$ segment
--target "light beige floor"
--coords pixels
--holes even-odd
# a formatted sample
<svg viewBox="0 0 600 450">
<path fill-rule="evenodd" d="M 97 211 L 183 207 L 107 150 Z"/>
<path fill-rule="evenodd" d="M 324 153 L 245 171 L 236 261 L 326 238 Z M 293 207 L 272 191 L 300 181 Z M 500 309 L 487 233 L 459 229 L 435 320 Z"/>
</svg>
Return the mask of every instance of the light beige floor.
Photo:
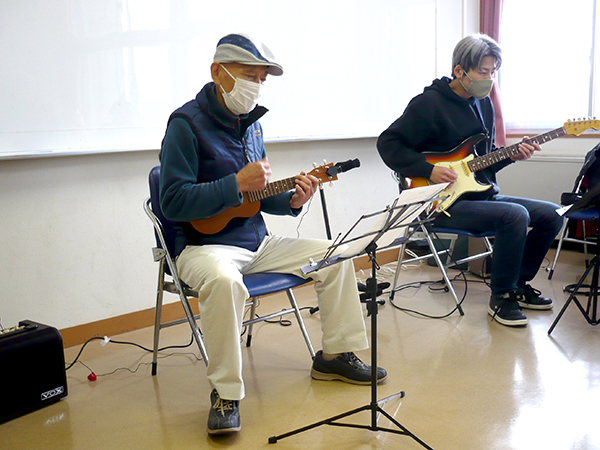
<svg viewBox="0 0 600 450">
<path fill-rule="evenodd" d="M 420 318 L 395 309 L 388 303 L 379 309 L 378 322 L 379 363 L 389 371 L 389 380 L 378 388 L 378 399 L 405 390 L 406 397 L 388 402 L 384 409 L 400 423 L 434 449 L 508 449 L 583 450 L 600 449 L 600 329 L 589 325 L 574 305 L 570 306 L 550 338 L 546 332 L 567 298 L 561 287 L 574 282 L 583 271 L 583 255 L 564 251 L 553 280 L 548 281 L 546 272 L 541 272 L 533 284 L 555 299 L 555 310 L 548 312 L 528 312 L 529 327 L 514 330 L 489 321 L 486 311 L 489 292 L 484 284 L 469 282 L 463 318 L 456 313 L 445 319 Z M 309 375 L 311 360 L 296 325 L 261 324 L 256 327 L 252 349 L 244 349 L 247 398 L 241 403 L 242 431 L 234 436 L 210 438 L 205 431 L 210 395 L 204 365 L 195 356 L 194 348 L 164 352 L 156 378 L 150 375 L 150 355 L 135 347 L 93 342 L 84 349 L 81 360 L 99 376 L 96 382 L 87 381 L 88 370 L 80 363 L 68 371 L 69 396 L 60 402 L 0 426 L 0 448 L 5 449 L 209 449 L 231 448 L 250 449 L 423 449 L 410 437 L 383 432 L 325 425 L 269 444 L 267 439 L 370 403 L 370 388 L 334 382 L 312 381 Z M 432 314 L 441 315 L 453 307 L 448 295 L 423 288 L 396 295 L 396 303 Z M 161 345 L 186 344 L 190 338 L 186 324 L 163 331 Z M 424 266 L 403 271 L 401 282 L 439 278 L 436 269 Z M 151 346 L 152 329 L 146 329 L 112 338 Z M 304 313 L 315 347 L 319 348 L 320 336 L 318 314 Z M 286 303 L 283 296 L 266 298 L 259 311 L 277 310 Z M 298 289 L 297 296 L 302 306 L 315 304 L 312 287 Z M 370 425 L 370 415 L 364 412 L 346 421 Z M 66 359 L 71 362 L 81 347 L 66 349 Z M 378 425 L 394 428 L 384 417 Z M 369 351 L 360 354 L 368 363 Z"/>
</svg>

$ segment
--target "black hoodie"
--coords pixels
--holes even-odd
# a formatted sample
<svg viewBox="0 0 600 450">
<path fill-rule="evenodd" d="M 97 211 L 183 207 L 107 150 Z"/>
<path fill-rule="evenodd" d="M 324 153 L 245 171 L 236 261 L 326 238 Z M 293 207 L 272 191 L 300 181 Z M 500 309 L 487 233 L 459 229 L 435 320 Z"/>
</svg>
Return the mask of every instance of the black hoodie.
<svg viewBox="0 0 600 450">
<path fill-rule="evenodd" d="M 479 134 L 489 136 L 474 147 L 476 156 L 481 156 L 494 150 L 494 109 L 489 97 L 479 100 L 473 98 L 465 99 L 457 95 L 449 86 L 451 79 L 446 77 L 436 80 L 410 101 L 402 116 L 380 135 L 377 144 L 378 151 L 384 162 L 394 171 L 404 176 L 412 178 L 421 177 L 428 179 L 434 166 L 425 160 L 424 152 L 449 153 L 469 137 Z M 486 169 L 476 172 L 476 177 L 481 183 L 494 185 L 494 189 L 485 193 L 467 194 L 462 198 L 486 198 L 491 194 L 499 192 L 495 175 L 497 171 L 511 163 L 510 158 L 493 165 Z"/>
</svg>

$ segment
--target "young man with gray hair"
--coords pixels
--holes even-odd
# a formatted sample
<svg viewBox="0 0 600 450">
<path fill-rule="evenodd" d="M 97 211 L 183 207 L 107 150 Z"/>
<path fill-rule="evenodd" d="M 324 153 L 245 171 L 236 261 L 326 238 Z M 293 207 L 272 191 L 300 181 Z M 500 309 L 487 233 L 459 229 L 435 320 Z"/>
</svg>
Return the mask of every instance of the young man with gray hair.
<svg viewBox="0 0 600 450">
<path fill-rule="evenodd" d="M 307 278 L 300 269 L 310 259 L 323 257 L 330 244 L 329 240 L 299 239 L 268 235 L 262 213 L 297 216 L 317 189 L 318 181 L 314 176 L 301 174 L 296 177 L 295 189 L 261 200 L 259 211 L 250 217 L 233 217 L 221 231 L 202 233 L 190 225 L 191 221 L 213 217 L 225 210 L 242 204 L 245 192 L 265 189 L 271 173 L 258 120 L 268 110 L 256 104 L 267 75 L 281 76 L 284 70 L 267 47 L 247 35 L 230 33 L 219 41 L 210 70 L 213 81 L 205 85 L 195 98 L 175 111 L 170 117 L 159 157 L 161 162 L 160 192 L 161 206 L 165 217 L 179 223 L 177 242 L 177 267 L 182 280 L 199 293 L 199 307 L 209 361 L 207 375 L 212 388 L 208 432 L 214 434 L 240 431 L 239 401 L 245 396 L 240 338 L 244 306 L 249 294 L 241 278 L 245 274 L 264 272 L 288 273 Z M 355 384 L 370 384 L 372 369 L 355 356 L 354 352 L 368 348 L 365 325 L 352 261 L 346 261 L 309 274 L 315 283 L 322 324 L 322 347 L 313 360 L 311 375 L 316 380 L 339 380 Z M 378 382 L 388 377 L 384 369 L 378 368 Z"/>
<path fill-rule="evenodd" d="M 488 136 L 474 145 L 475 156 L 487 155 L 497 150 L 494 144 L 495 136 L 494 109 L 489 95 L 502 60 L 499 44 L 488 36 L 478 34 L 463 38 L 455 47 L 452 62 L 452 78 L 444 77 L 437 79 L 419 95 L 411 100 L 401 117 L 379 136 L 377 145 L 380 155 L 385 163 L 402 177 L 427 180 L 432 183 L 456 183 L 459 176 L 455 171 L 443 164 L 435 164 L 427 160 L 427 152 L 435 153 L 437 158 L 453 154 L 469 138 L 481 134 Z M 521 309 L 547 310 L 552 308 L 552 300 L 541 296 L 541 292 L 528 284 L 536 275 L 555 237 L 561 228 L 562 218 L 556 213 L 557 205 L 547 202 L 501 195 L 495 173 L 514 162 L 530 158 L 541 146 L 526 139 L 517 146 L 518 153 L 504 159 L 493 159 L 490 166 L 475 172 L 475 180 L 484 185 L 489 185 L 489 189 L 477 192 L 467 192 L 435 219 L 435 226 L 469 230 L 475 232 L 495 231 L 491 273 L 491 295 L 488 312 L 493 319 L 506 326 L 525 326 L 528 320 Z"/>
</svg>

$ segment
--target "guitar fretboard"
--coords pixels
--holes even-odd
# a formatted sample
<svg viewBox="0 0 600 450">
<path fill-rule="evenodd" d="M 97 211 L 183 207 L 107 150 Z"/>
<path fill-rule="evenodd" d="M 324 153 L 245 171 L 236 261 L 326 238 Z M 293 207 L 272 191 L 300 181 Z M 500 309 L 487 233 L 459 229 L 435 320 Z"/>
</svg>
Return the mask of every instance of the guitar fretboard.
<svg viewBox="0 0 600 450">
<path fill-rule="evenodd" d="M 255 191 L 250 191 L 246 192 L 246 196 L 249 202 L 254 202 L 259 201 L 266 198 L 285 192 L 289 191 L 295 187 L 295 177 L 291 177 L 289 178 L 280 180 L 270 183 L 268 183 L 264 189 Z"/>
<path fill-rule="evenodd" d="M 467 163 L 469 169 L 473 172 L 487 168 L 496 163 L 511 157 L 519 153 L 518 147 L 519 143 L 517 143 L 482 156 L 475 158 Z M 564 126 L 545 133 L 541 134 L 529 139 L 528 142 L 531 142 L 541 144 L 563 136 L 568 134 Z"/>
</svg>

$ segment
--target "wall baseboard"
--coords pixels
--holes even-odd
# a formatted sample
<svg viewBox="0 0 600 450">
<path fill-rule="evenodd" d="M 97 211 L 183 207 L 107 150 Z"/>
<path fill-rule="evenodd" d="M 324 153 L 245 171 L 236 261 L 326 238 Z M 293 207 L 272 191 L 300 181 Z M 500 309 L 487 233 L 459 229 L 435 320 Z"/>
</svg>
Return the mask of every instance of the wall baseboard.
<svg viewBox="0 0 600 450">
<path fill-rule="evenodd" d="M 152 326 L 154 325 L 154 308 L 147 309 L 114 317 L 67 328 L 60 330 L 63 340 L 63 344 L 65 348 L 82 344 L 92 337 L 112 336 Z M 185 317 L 179 301 L 165 304 L 163 306 L 162 318 L 163 322 L 180 319 Z M 377 254 L 377 260 L 380 265 L 384 265 L 397 260 L 398 256 L 398 248 L 385 250 Z M 353 259 L 356 271 L 372 268 L 366 255 Z M 198 314 L 197 306 L 197 302 L 189 302 L 194 314 Z"/>
</svg>

